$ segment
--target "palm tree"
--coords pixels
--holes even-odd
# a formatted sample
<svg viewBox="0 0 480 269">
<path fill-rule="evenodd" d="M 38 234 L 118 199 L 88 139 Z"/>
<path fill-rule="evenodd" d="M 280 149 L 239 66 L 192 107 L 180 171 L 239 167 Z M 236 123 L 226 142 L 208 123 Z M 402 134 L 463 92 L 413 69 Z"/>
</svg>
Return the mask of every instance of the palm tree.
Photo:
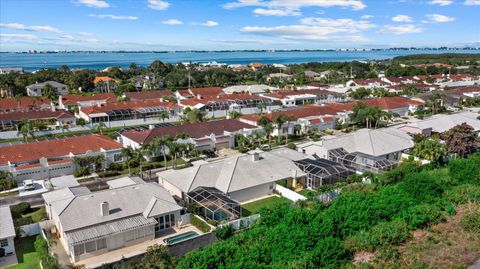
<svg viewBox="0 0 480 269">
<path fill-rule="evenodd" d="M 172 168 L 175 168 L 176 166 L 177 154 L 180 150 L 180 144 L 174 141 L 173 141 L 168 144 L 169 152 L 170 156 L 171 154 L 172 162 Z"/>
<path fill-rule="evenodd" d="M 257 104 L 258 111 L 259 110 L 260 110 L 260 114 L 262 114 L 263 111 L 266 107 L 264 103 L 261 103 Z"/>
<path fill-rule="evenodd" d="M 34 132 L 32 124 L 29 120 L 25 119 L 24 119 L 17 125 L 18 131 L 18 135 L 22 135 L 25 142 L 27 142 L 28 138 L 28 136 L 31 136 L 33 140 L 34 136 Z"/>
<path fill-rule="evenodd" d="M 280 116 L 276 117 L 275 122 L 277 125 L 278 134 L 278 138 L 277 138 L 279 143 L 280 143 L 281 135 L 281 133 L 283 125 L 286 121 L 285 117 L 282 115 L 278 115 Z M 288 132 L 287 130 L 287 134 L 288 136 Z"/>
<path fill-rule="evenodd" d="M 264 126 L 263 127 L 266 134 L 268 138 L 268 142 L 270 146 L 271 144 L 271 135 L 274 129 L 274 127 L 272 123 L 270 122 Z"/>
<path fill-rule="evenodd" d="M 156 150 L 160 149 L 161 152 L 164 160 L 164 166 L 165 170 L 167 167 L 167 163 L 166 148 L 167 148 L 169 144 L 173 142 L 173 138 L 172 137 L 168 135 L 166 135 L 159 137 L 155 137 L 152 141 L 152 145 L 155 151 Z"/>
<path fill-rule="evenodd" d="M 440 160 L 445 156 L 447 155 L 447 151 L 444 144 L 443 144 L 437 140 L 431 139 L 424 139 L 418 143 L 416 143 L 412 151 L 413 155 L 424 159 L 436 162 Z"/>
<path fill-rule="evenodd" d="M 162 111 L 163 112 L 160 112 L 159 117 L 160 121 L 161 119 L 163 123 L 166 119 L 169 119 L 169 113 L 166 111 Z"/>
<path fill-rule="evenodd" d="M 131 175 L 130 163 L 132 159 L 133 155 L 133 153 L 132 148 L 128 147 L 127 148 L 123 148 L 121 153 L 123 157 L 127 158 L 127 161 L 126 161 L 128 169 L 129 175 Z"/>
<path fill-rule="evenodd" d="M 103 122 L 98 122 L 96 125 L 96 131 L 100 132 L 103 136 L 103 132 L 106 128 L 106 124 Z"/>
</svg>

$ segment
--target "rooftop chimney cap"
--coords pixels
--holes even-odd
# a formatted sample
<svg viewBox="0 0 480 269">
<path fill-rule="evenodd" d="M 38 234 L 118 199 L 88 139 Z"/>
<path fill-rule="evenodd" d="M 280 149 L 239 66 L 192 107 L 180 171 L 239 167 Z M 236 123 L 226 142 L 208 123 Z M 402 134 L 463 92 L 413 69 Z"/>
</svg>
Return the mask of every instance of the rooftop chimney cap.
<svg viewBox="0 0 480 269">
<path fill-rule="evenodd" d="M 108 216 L 110 211 L 109 208 L 109 203 L 105 201 L 100 204 L 101 213 L 100 211 L 102 217 L 103 216 Z"/>
<path fill-rule="evenodd" d="M 256 152 L 252 154 L 252 161 L 256 162 L 254 161 L 259 161 L 260 159 L 260 153 L 258 152 Z"/>
</svg>

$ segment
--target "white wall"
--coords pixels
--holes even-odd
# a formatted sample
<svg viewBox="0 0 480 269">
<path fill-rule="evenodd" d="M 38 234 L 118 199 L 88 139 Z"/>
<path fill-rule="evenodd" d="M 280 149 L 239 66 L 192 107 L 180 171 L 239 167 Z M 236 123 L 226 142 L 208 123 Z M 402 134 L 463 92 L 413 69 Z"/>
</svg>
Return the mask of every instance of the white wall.
<svg viewBox="0 0 480 269">
<path fill-rule="evenodd" d="M 178 197 L 183 198 L 182 193 L 182 191 L 178 188 L 163 178 L 159 176 L 159 184 L 165 188 L 167 190 L 173 195 L 175 195 Z"/>
<path fill-rule="evenodd" d="M 9 245 L 2 247 L 5 251 L 6 254 L 16 253 L 15 252 L 14 237 L 8 237 L 7 239 L 6 237 L 8 244 Z"/>
<path fill-rule="evenodd" d="M 273 181 L 272 183 L 268 183 L 252 187 L 237 191 L 229 193 L 230 198 L 231 198 L 241 203 L 250 200 L 258 198 L 269 195 L 269 194 L 273 193 L 276 184 Z"/>
</svg>

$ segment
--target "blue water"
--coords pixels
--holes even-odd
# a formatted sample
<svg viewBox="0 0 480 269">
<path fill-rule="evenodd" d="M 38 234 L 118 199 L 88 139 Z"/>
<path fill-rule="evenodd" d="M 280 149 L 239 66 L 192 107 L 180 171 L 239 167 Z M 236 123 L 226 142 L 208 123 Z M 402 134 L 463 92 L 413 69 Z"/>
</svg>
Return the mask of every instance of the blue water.
<svg viewBox="0 0 480 269">
<path fill-rule="evenodd" d="M 185 241 L 194 237 L 198 236 L 198 233 L 194 231 L 191 231 L 187 232 L 180 234 L 164 239 L 164 242 L 168 244 L 168 245 L 172 245 L 177 243 Z"/>
<path fill-rule="evenodd" d="M 0 53 L 0 67 L 23 67 L 25 71 L 32 71 L 44 68 L 57 68 L 63 65 L 67 65 L 71 68 L 103 69 L 110 66 L 128 67 L 131 63 L 135 63 L 140 66 L 146 66 L 155 60 L 160 60 L 167 63 L 190 62 L 198 62 L 200 63 L 214 61 L 221 63 L 232 64 L 247 64 L 251 62 L 256 61 L 267 64 L 277 63 L 286 64 L 312 62 L 320 62 L 343 61 L 388 59 L 396 56 L 425 53 L 480 53 L 480 50 L 400 50 L 396 51 L 390 50 L 382 51 L 287 51 L 265 52 L 247 52 L 243 51 L 233 52 L 178 52 L 158 53 L 148 52 L 126 53 L 116 53 L 112 52 L 102 53 L 90 53 L 86 52 L 70 53 L 32 54 Z"/>
</svg>

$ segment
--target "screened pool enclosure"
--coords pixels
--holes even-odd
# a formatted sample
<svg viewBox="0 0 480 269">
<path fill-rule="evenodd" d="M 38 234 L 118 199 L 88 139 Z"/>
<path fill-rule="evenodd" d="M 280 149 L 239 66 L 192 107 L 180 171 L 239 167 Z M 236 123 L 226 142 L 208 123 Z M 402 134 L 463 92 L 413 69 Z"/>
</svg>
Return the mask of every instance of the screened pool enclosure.
<svg viewBox="0 0 480 269">
<path fill-rule="evenodd" d="M 213 187 L 198 187 L 192 191 L 187 194 L 187 198 L 189 203 L 195 203 L 199 210 L 199 215 L 203 216 L 206 220 L 225 221 L 234 220 L 241 217 L 241 208 L 240 204 L 236 201 L 228 197 L 223 193 L 217 189 Z"/>
</svg>

